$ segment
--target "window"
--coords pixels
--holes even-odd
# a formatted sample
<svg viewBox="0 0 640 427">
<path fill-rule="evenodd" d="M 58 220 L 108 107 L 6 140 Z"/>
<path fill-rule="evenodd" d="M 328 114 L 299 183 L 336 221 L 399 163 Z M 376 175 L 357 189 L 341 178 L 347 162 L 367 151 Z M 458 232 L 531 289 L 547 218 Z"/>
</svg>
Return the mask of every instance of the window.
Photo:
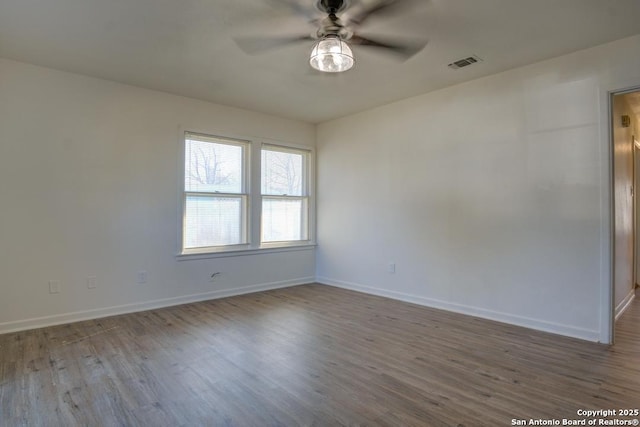
<svg viewBox="0 0 640 427">
<path fill-rule="evenodd" d="M 312 244 L 313 200 L 311 196 L 312 150 L 282 145 L 185 132 L 184 137 L 184 182 L 182 194 L 182 214 L 181 255 L 216 253 L 232 251 L 265 250 L 274 248 L 302 246 Z"/>
<path fill-rule="evenodd" d="M 210 137 L 202 135 L 187 133 L 185 139 L 185 151 L 183 249 L 204 248 L 247 244 L 247 210 L 248 200 L 246 177 L 246 159 L 247 143 L 242 141 Z"/>
<path fill-rule="evenodd" d="M 308 151 L 289 149 L 265 144 L 262 149 L 261 164 L 262 210 L 261 239 L 262 243 L 289 241 L 299 241 L 308 240 Z"/>
</svg>

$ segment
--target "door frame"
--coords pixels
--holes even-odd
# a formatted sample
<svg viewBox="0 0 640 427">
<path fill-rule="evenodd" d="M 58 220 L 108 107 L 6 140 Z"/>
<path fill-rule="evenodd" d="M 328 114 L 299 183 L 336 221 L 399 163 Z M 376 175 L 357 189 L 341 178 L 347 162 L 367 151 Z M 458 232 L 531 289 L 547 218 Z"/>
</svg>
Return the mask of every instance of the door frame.
<svg viewBox="0 0 640 427">
<path fill-rule="evenodd" d="M 615 204 L 616 200 L 615 195 L 615 177 L 616 167 L 615 160 L 614 121 L 615 119 L 613 113 L 614 97 L 620 95 L 624 95 L 629 93 L 640 92 L 640 85 L 624 88 L 623 89 L 608 91 L 608 122 L 609 158 L 610 172 L 609 176 L 610 182 L 609 188 L 610 194 L 609 202 L 610 206 L 610 276 L 608 317 L 609 327 L 609 345 L 615 344 L 615 323 L 616 319 L 615 284 L 616 270 L 615 266 L 616 254 L 616 249 Z M 638 231 L 636 220 L 636 201 L 635 174 L 636 168 L 635 155 L 637 147 L 635 145 L 635 135 L 633 135 L 631 143 L 632 147 L 631 158 L 632 156 L 632 174 L 633 180 L 632 187 L 633 191 L 632 202 L 632 236 L 633 240 L 632 247 L 632 275 L 633 287 L 636 283 L 636 255 L 636 246 L 638 239 L 636 235 Z"/>
</svg>

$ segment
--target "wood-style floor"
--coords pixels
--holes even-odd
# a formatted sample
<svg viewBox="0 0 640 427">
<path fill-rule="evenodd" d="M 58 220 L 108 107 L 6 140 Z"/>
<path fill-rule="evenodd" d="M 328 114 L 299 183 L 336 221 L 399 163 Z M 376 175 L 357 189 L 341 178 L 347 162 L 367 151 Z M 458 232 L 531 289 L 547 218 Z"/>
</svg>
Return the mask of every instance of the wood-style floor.
<svg viewBox="0 0 640 427">
<path fill-rule="evenodd" d="M 16 333 L 0 335 L 0 425 L 5 426 L 393 426 L 509 426 L 513 419 L 585 418 L 576 415 L 577 409 L 616 409 L 640 407 L 640 300 L 636 300 L 617 324 L 617 345 L 609 347 L 321 285 L 308 285 Z"/>
</svg>

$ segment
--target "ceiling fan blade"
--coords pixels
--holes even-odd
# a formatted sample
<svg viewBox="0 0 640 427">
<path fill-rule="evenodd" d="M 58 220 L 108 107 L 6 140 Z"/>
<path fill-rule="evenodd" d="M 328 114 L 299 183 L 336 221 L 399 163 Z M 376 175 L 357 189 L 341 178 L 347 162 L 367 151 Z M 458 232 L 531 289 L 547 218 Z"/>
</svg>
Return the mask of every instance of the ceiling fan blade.
<svg viewBox="0 0 640 427">
<path fill-rule="evenodd" d="M 355 6 L 344 13 L 341 17 L 344 21 L 355 26 L 361 25 L 370 17 L 374 15 L 379 16 L 386 16 L 391 15 L 397 12 L 403 12 L 411 8 L 416 4 L 414 0 L 378 0 L 368 6 Z"/>
<path fill-rule="evenodd" d="M 305 3 L 299 0 L 268 0 L 272 5 L 277 6 L 283 5 L 291 10 L 292 12 L 305 18 L 310 22 L 316 22 L 319 18 L 318 9 L 314 7 L 312 2 L 307 2 Z"/>
<path fill-rule="evenodd" d="M 298 43 L 296 42 L 311 41 L 315 40 L 309 35 L 305 35 L 301 36 L 286 36 L 276 37 L 254 36 L 244 36 L 234 37 L 233 39 L 240 49 L 246 53 L 251 55 L 258 54 L 284 47 L 288 45 Z"/>
<path fill-rule="evenodd" d="M 347 42 L 354 45 L 366 46 L 371 47 L 384 49 L 389 52 L 397 55 L 404 60 L 406 60 L 418 53 L 427 45 L 428 41 L 426 40 L 396 40 L 384 41 L 380 39 L 376 40 L 355 35 Z"/>
</svg>

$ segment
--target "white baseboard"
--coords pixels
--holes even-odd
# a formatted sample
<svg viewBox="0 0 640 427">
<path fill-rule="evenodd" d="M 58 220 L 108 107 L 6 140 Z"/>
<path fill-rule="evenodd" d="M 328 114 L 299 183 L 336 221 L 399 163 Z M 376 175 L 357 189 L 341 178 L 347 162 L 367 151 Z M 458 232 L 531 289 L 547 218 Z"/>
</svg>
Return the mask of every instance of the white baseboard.
<svg viewBox="0 0 640 427">
<path fill-rule="evenodd" d="M 0 323 L 0 334 L 100 318 L 208 300 L 300 285 L 314 282 L 407 302 L 429 307 L 450 311 L 543 331 L 582 339 L 597 342 L 599 338 L 599 332 L 495 311 L 393 291 L 322 277 L 305 277 L 286 281 L 267 283 L 229 289 L 225 289 L 202 293 L 102 308 Z M 629 305 L 634 297 L 633 291 L 616 308 L 616 320 Z"/>
<path fill-rule="evenodd" d="M 335 280 L 325 277 L 317 277 L 316 282 L 323 284 L 380 296 L 403 301 L 420 305 L 487 319 L 533 329 L 595 342 L 599 341 L 600 335 L 599 331 L 579 328 L 572 326 L 555 323 L 491 310 L 444 301 L 378 288 L 342 281 Z"/>
<path fill-rule="evenodd" d="M 142 311 L 208 300 L 216 299 L 263 291 L 295 286 L 314 282 L 315 277 L 305 277 L 286 281 L 268 283 L 246 286 L 238 288 L 224 289 L 209 292 L 148 301 L 144 302 L 67 313 L 8 322 L 0 323 L 0 334 L 44 327 L 86 320 L 91 320 L 116 315 Z"/>
<path fill-rule="evenodd" d="M 619 318 L 630 305 L 633 300 L 635 297 L 635 288 L 633 288 L 625 298 L 616 306 L 615 311 L 615 320 L 616 322 Z"/>
</svg>

